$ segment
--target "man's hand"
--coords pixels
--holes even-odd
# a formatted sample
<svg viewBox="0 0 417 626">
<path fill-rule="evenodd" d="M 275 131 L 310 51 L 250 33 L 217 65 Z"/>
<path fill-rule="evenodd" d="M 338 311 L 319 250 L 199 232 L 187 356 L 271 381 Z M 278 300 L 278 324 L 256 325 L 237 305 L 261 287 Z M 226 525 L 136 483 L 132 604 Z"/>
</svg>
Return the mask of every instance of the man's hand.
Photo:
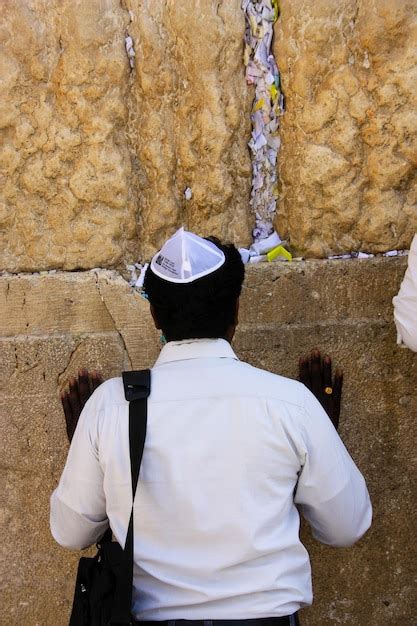
<svg viewBox="0 0 417 626">
<path fill-rule="evenodd" d="M 343 380 L 343 371 L 337 368 L 332 382 L 332 363 L 329 355 L 322 358 L 319 350 L 316 349 L 312 351 L 310 356 L 300 358 L 299 363 L 299 380 L 312 392 L 322 405 L 336 429 L 338 428 Z"/>
<path fill-rule="evenodd" d="M 72 377 L 69 381 L 69 391 L 65 391 L 61 393 L 61 400 L 65 417 L 67 434 L 69 442 L 72 440 L 81 412 L 87 401 L 95 390 L 103 381 L 102 377 L 96 370 L 90 374 L 86 369 L 79 370 L 78 378 Z"/>
</svg>

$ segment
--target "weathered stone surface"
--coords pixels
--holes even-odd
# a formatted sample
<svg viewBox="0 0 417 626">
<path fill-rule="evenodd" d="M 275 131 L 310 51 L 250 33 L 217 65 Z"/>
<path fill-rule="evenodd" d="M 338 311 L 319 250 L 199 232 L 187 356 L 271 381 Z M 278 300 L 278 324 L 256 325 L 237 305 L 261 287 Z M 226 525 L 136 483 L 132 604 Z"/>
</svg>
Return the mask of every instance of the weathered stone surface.
<svg viewBox="0 0 417 626">
<path fill-rule="evenodd" d="M 250 108 L 254 90 L 245 84 L 242 56 L 244 19 L 239 0 L 220 3 L 216 0 L 166 2 L 162 0 L 107 0 L 48 2 L 6 0 L 2 3 L 0 125 L 0 266 L 13 272 L 119 266 L 126 260 L 147 259 L 180 224 L 204 235 L 211 233 L 239 244 L 248 244 L 254 220 L 249 211 L 250 161 L 247 143 L 250 136 Z M 281 196 L 276 224 L 281 235 L 289 236 L 293 248 L 309 256 L 325 256 L 329 253 L 357 249 L 376 251 L 407 247 L 417 226 L 416 191 L 416 8 L 413 0 L 307 2 L 283 0 L 281 16 L 276 25 L 275 53 L 281 70 L 287 110 L 282 119 L 282 151 L 280 157 Z M 129 67 L 124 38 L 128 34 L 133 38 L 136 55 L 134 68 Z M 186 186 L 192 189 L 192 198 L 187 201 L 184 196 Z"/>
<path fill-rule="evenodd" d="M 127 118 L 126 96 L 129 72 L 124 46 L 124 33 L 129 17 L 116 0 L 84 2 L 44 2 L 40 0 L 17 2 L 6 0 L 2 5 L 2 24 L 0 30 L 2 88 L 0 98 L 0 157 L 1 179 L 0 223 L 4 232 L 0 245 L 1 257 L 0 266 L 11 271 L 104 266 L 115 265 L 120 259 L 128 242 L 136 233 L 134 201 L 130 190 L 131 164 L 125 133 Z"/>
<path fill-rule="evenodd" d="M 250 190 L 250 160 L 246 144 L 250 131 L 250 95 L 243 77 L 242 50 L 244 23 L 239 0 L 221 4 L 213 0 L 167 3 L 163 0 L 118 2 L 111 0 L 84 2 L 30 0 L 24 3 L 7 0 L 2 3 L 1 56 L 2 90 L 0 96 L 0 227 L 0 267 L 15 272 L 59 268 L 68 269 L 117 266 L 122 260 L 150 256 L 181 223 L 198 232 L 212 233 L 242 244 L 248 243 L 250 231 L 248 201 Z M 129 31 L 136 46 L 136 67 L 131 71 L 125 49 L 125 37 Z M 193 197 L 186 203 L 183 190 L 191 186 Z"/>
<path fill-rule="evenodd" d="M 326 256 L 332 253 L 360 250 L 375 252 L 408 247 L 417 226 L 416 142 L 417 134 L 417 6 L 414 0 L 354 0 L 281 0 L 281 17 L 276 24 L 274 51 L 281 73 L 287 108 L 281 124 L 282 146 L 280 159 L 281 197 L 275 225 L 282 236 L 288 236 L 295 249 L 309 256 Z"/>
<path fill-rule="evenodd" d="M 345 367 L 345 382 L 341 434 L 368 481 L 374 506 L 374 523 L 370 532 L 353 549 L 335 550 L 312 542 L 306 527 L 302 533 L 312 556 L 315 588 L 315 606 L 302 612 L 303 626 L 322 624 L 361 624 L 395 626 L 400 623 L 412 623 L 417 610 L 412 581 L 414 558 L 410 547 L 414 510 L 412 487 L 415 433 L 417 362 L 415 354 L 396 346 L 391 301 L 399 286 L 405 267 L 405 258 L 362 261 L 318 261 L 288 265 L 278 263 L 248 268 L 235 347 L 241 358 L 281 374 L 295 376 L 298 356 L 317 345 L 331 353 L 336 364 Z M 66 626 L 78 556 L 56 546 L 50 536 L 48 518 L 49 496 L 61 472 L 67 449 L 66 439 L 58 392 L 79 367 L 100 368 L 107 378 L 130 366 L 138 368 L 152 364 L 158 353 L 158 334 L 153 327 L 146 302 L 113 271 L 1 277 L 1 325 L 7 329 L 1 342 L 1 440 L 3 444 L 1 517 L 2 623 L 9 625 Z"/>
<path fill-rule="evenodd" d="M 164 0 L 126 0 L 126 7 L 133 13 L 129 31 L 135 43 L 136 63 L 129 99 L 129 134 L 138 162 L 138 198 L 140 230 L 140 245 L 143 257 L 149 257 L 181 223 L 199 234 L 213 234 L 240 244 L 248 244 L 252 223 L 248 208 L 251 170 L 247 142 L 250 135 L 249 111 L 252 97 L 244 81 L 242 54 L 244 29 L 244 19 L 239 0 L 220 2 L 216 0 L 202 0 L 190 4 L 187 0 L 168 2 Z M 188 186 L 193 191 L 191 200 L 185 201 L 184 191 Z"/>
<path fill-rule="evenodd" d="M 4 532 L 2 536 L 1 569 L 2 606 L 7 608 L 0 619 L 0 623 L 10 626 L 21 623 L 22 618 L 32 626 L 63 626 L 68 623 L 68 607 L 72 593 L 78 555 L 61 552 L 48 533 L 48 499 L 60 472 L 67 448 L 58 392 L 66 386 L 69 377 L 76 374 L 81 364 L 93 369 L 100 368 L 106 378 L 119 374 L 122 369 L 145 367 L 155 359 L 159 349 L 158 334 L 152 327 L 147 303 L 129 288 L 128 284 L 115 273 L 101 271 L 87 273 L 49 274 L 38 276 L 23 275 L 1 279 L 0 316 L 3 336 L 0 342 L 0 438 L 3 448 L 1 478 L 3 488 L 0 504 L 0 515 Z"/>
</svg>

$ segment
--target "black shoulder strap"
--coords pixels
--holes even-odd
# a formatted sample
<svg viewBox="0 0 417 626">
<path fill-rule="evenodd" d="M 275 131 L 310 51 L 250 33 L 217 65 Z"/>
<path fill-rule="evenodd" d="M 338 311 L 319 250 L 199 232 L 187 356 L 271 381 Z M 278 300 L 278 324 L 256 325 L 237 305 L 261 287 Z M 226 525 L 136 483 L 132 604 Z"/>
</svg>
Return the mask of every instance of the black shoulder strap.
<svg viewBox="0 0 417 626">
<path fill-rule="evenodd" d="M 124 561 L 122 570 L 118 578 L 112 615 L 112 624 L 131 624 L 131 612 L 133 581 L 134 534 L 133 523 L 133 506 L 139 475 L 146 434 L 147 420 L 147 399 L 150 393 L 150 370 L 122 372 L 125 396 L 129 403 L 129 436 L 132 494 L 132 507 L 124 551 Z"/>
<path fill-rule="evenodd" d="M 143 451 L 146 433 L 147 419 L 147 399 L 150 393 L 150 369 L 146 370 L 123 372 L 123 379 L 125 395 L 126 400 L 129 401 L 129 433 L 132 488 L 132 499 L 134 499 L 136 491 Z"/>
</svg>

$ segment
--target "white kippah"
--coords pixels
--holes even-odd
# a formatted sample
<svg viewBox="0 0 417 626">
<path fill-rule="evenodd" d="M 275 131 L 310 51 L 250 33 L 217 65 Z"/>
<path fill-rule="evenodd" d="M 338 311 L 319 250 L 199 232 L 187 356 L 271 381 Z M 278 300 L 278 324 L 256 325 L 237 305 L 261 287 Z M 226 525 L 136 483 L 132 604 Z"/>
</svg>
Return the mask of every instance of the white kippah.
<svg viewBox="0 0 417 626">
<path fill-rule="evenodd" d="M 225 261 L 225 255 L 215 244 L 181 228 L 167 241 L 166 241 L 162 248 L 153 258 L 150 265 L 152 272 L 161 278 L 170 282 L 179 283 L 188 283 L 205 276 L 215 271 L 222 266 Z"/>
</svg>

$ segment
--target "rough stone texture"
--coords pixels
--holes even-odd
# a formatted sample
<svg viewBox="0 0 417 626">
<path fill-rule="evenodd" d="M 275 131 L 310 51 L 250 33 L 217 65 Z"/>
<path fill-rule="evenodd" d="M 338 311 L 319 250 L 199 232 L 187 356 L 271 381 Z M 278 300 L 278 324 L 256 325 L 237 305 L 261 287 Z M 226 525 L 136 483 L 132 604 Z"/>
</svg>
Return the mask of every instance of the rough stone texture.
<svg viewBox="0 0 417 626">
<path fill-rule="evenodd" d="M 254 91 L 245 84 L 242 58 L 244 18 L 239 1 L 200 0 L 190 4 L 187 0 L 97 0 L 85 1 L 3 0 L 2 5 L 0 68 L 2 76 L 0 103 L 0 267 L 12 272 L 121 266 L 125 260 L 147 259 L 180 224 L 202 234 L 212 233 L 241 245 L 249 242 L 253 219 L 249 210 L 251 168 L 247 142 L 250 136 L 250 109 Z M 417 226 L 416 190 L 417 14 L 415 0 L 330 0 L 281 0 L 281 16 L 276 25 L 275 54 L 282 74 L 287 110 L 282 119 L 282 151 L 280 157 L 281 196 L 276 224 L 281 236 L 288 236 L 295 250 L 312 257 L 357 249 L 376 251 L 407 247 Z M 133 37 L 136 54 L 134 69 L 129 66 L 124 39 L 128 33 Z M 185 201 L 184 188 L 192 188 L 192 199 Z"/>
<path fill-rule="evenodd" d="M 340 433 L 367 479 L 374 505 L 374 523 L 370 532 L 352 549 L 336 550 L 313 542 L 306 527 L 302 533 L 312 555 L 316 605 L 302 612 L 302 625 L 339 624 L 381 626 L 415 623 L 416 607 L 412 576 L 414 560 L 410 542 L 415 507 L 412 489 L 415 432 L 417 368 L 416 354 L 396 346 L 391 301 L 404 274 L 405 258 L 358 261 L 312 261 L 307 263 L 271 264 L 249 268 L 241 306 L 241 322 L 234 345 L 241 358 L 284 375 L 295 376 L 298 356 L 317 345 L 328 351 L 345 370 L 345 388 Z M 2 605 L 0 623 L 6 626 L 66 626 L 78 556 L 56 546 L 49 534 L 48 518 L 49 496 L 60 474 L 68 447 L 58 393 L 79 367 L 100 368 L 106 377 L 116 375 L 125 367 L 141 368 L 153 363 L 158 351 L 158 336 L 151 323 L 147 303 L 115 273 L 103 271 L 0 278 L 0 306 L 3 335 L 1 342 L 1 440 L 5 450 L 1 469 L 2 495 L 1 507 Z"/>
<path fill-rule="evenodd" d="M 2 1 L 0 70 L 3 79 L 0 96 L 0 227 L 0 267 L 15 272 L 59 268 L 68 269 L 117 266 L 122 260 L 148 256 L 181 224 L 204 234 L 213 233 L 241 244 L 248 243 L 250 230 L 248 203 L 250 188 L 250 161 L 246 144 L 250 131 L 250 96 L 243 77 L 242 48 L 244 21 L 238 0 L 223 5 L 213 0 L 202 0 L 191 7 L 187 1 L 169 2 L 163 0 L 118 2 L 110 0 L 47 2 L 40 0 L 20 2 Z M 124 42 L 128 27 L 136 46 L 136 69 L 130 70 Z M 186 186 L 192 187 L 193 198 L 186 205 L 183 193 Z"/>
<path fill-rule="evenodd" d="M 281 15 L 276 24 L 274 53 L 281 72 L 287 110 L 282 119 L 282 150 L 280 156 L 281 197 L 275 225 L 282 236 L 288 236 L 296 250 L 309 256 L 326 256 L 331 253 L 359 250 L 375 252 L 409 247 L 412 236 L 417 229 L 416 141 L 417 133 L 417 6 L 414 0 L 280 0 Z"/>
<path fill-rule="evenodd" d="M 125 281 L 116 274 L 103 271 L 85 273 L 49 274 L 38 276 L 20 275 L 0 280 L 0 314 L 3 331 L 0 343 L 0 437 L 2 447 L 0 515 L 2 529 L 0 554 L 2 601 L 1 626 L 16 626 L 24 621 L 31 626 L 66 626 L 78 555 L 60 550 L 48 533 L 48 498 L 60 473 L 67 449 L 58 391 L 64 389 L 70 375 L 76 375 L 81 363 L 92 369 L 100 368 L 106 378 L 117 375 L 124 369 L 146 367 L 155 360 L 159 350 L 158 334 L 152 327 L 147 302 L 131 290 Z"/>
<path fill-rule="evenodd" d="M 0 97 L 0 125 L 1 141 L 0 158 L 2 198 L 0 202 L 0 223 L 4 232 L 0 245 L 1 255 L 0 266 L 11 271 L 30 271 L 55 268 L 71 269 L 116 264 L 120 259 L 126 244 L 136 233 L 134 201 L 130 190 L 131 162 L 125 135 L 127 119 L 126 95 L 129 74 L 124 46 L 124 32 L 129 17 L 116 0 L 47 2 L 42 0 L 19 2 L 5 0 L 2 4 L 2 22 L 0 27 L 2 87 Z"/>
<path fill-rule="evenodd" d="M 240 244 L 248 244 L 253 219 L 249 214 L 251 171 L 247 142 L 250 136 L 250 106 L 252 97 L 244 81 L 243 54 L 244 19 L 239 0 L 220 2 L 216 0 L 201 0 L 197 2 L 156 0 L 125 0 L 126 7 L 133 13 L 129 31 L 135 43 L 136 63 L 129 101 L 129 134 L 138 162 L 138 205 L 142 256 L 147 257 L 162 245 L 167 235 L 182 224 L 199 234 L 213 234 Z M 189 186 L 192 191 L 192 200 L 185 201 L 184 191 Z"/>
</svg>

